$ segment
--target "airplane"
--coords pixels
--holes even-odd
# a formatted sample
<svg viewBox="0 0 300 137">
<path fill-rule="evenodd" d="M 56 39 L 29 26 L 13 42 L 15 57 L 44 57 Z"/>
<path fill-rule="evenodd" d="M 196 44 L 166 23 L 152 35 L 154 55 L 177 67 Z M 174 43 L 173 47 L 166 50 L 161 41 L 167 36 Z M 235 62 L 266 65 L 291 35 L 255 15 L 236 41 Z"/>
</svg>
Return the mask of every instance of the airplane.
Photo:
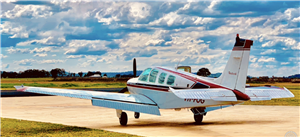
<svg viewBox="0 0 300 137">
<path fill-rule="evenodd" d="M 120 125 L 127 126 L 128 118 L 126 111 L 134 111 L 134 117 L 138 119 L 141 113 L 151 114 L 160 116 L 160 109 L 173 109 L 177 110 L 186 109 L 190 109 L 194 116 L 195 124 L 201 124 L 204 116 L 210 111 L 232 106 L 240 104 L 247 101 L 255 101 L 268 100 L 280 98 L 290 98 L 295 96 L 286 88 L 282 88 L 270 86 L 256 87 L 247 86 L 246 82 L 250 53 L 250 49 L 253 44 L 253 40 L 244 39 L 240 39 L 238 33 L 229 59 L 221 76 L 217 78 L 213 78 L 203 77 L 190 73 L 190 67 L 184 67 L 170 68 L 157 66 L 155 67 L 148 67 L 141 73 L 139 77 L 132 78 L 127 81 L 127 87 L 116 93 L 68 89 L 49 88 L 22 86 L 14 86 L 18 91 L 38 93 L 76 98 L 87 99 L 91 100 L 93 106 L 106 107 L 116 109 L 116 114 L 119 119 Z M 136 60 L 134 58 L 133 68 L 135 76 L 136 74 Z M 129 91 L 130 94 L 124 94 L 125 91 Z M 187 70 L 187 72 L 181 70 Z"/>
</svg>

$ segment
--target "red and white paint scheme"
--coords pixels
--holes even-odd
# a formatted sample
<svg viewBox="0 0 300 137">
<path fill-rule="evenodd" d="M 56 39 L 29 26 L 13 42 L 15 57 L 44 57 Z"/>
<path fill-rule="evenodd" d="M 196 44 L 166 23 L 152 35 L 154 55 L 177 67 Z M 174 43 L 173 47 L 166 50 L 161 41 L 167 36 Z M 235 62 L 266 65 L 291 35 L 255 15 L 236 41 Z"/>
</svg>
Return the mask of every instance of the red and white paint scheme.
<svg viewBox="0 0 300 137">
<path fill-rule="evenodd" d="M 82 90 L 60 89 L 35 87 L 15 86 L 18 91 L 30 92 L 78 98 L 89 99 L 92 101 L 92 105 L 102 107 L 115 108 L 121 125 L 127 125 L 127 114 L 122 110 L 133 111 L 135 112 L 134 118 L 139 118 L 140 113 L 145 113 L 157 115 L 160 115 L 159 109 L 172 109 L 179 110 L 182 108 L 189 108 L 194 114 L 194 118 L 197 125 L 202 122 L 203 117 L 207 112 L 222 108 L 231 106 L 242 103 L 246 101 L 251 101 L 270 100 L 274 98 L 289 98 L 294 96 L 288 89 L 275 87 L 246 87 L 246 80 L 251 46 L 253 45 L 253 40 L 239 39 L 239 35 L 237 35 L 235 44 L 223 73 L 219 78 L 213 78 L 203 77 L 177 69 L 162 67 L 150 67 L 144 70 L 140 76 L 127 81 L 127 87 L 119 93 L 98 92 Z M 130 94 L 123 94 L 127 89 Z M 135 60 L 134 61 L 134 73 L 136 69 Z"/>
</svg>

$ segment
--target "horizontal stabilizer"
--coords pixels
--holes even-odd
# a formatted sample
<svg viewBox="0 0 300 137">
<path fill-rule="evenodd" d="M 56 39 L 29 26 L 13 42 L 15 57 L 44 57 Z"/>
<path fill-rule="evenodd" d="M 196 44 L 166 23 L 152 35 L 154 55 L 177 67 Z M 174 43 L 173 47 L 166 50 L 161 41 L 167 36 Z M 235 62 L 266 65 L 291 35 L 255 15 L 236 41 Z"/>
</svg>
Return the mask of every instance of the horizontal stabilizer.
<svg viewBox="0 0 300 137">
<path fill-rule="evenodd" d="M 137 112 L 152 114 L 156 115 L 160 115 L 159 109 L 156 103 L 146 97 L 146 96 L 134 94 L 113 93 L 105 92 L 92 91 L 82 90 L 67 89 L 47 88 L 35 87 L 19 86 L 15 86 L 18 92 L 19 91 L 37 93 L 43 94 L 52 95 L 62 96 L 75 98 L 88 99 L 92 100 L 92 104 L 96 106 L 98 106 L 112 108 Z"/>
<path fill-rule="evenodd" d="M 184 89 L 174 90 L 174 89 L 170 87 L 170 91 L 174 93 L 177 97 L 184 99 L 203 99 L 207 100 L 222 101 L 237 101 L 237 99 L 235 95 L 232 91 L 224 89 L 219 88 L 209 89 Z"/>
<path fill-rule="evenodd" d="M 290 98 L 295 96 L 289 91 L 289 90 L 284 87 L 285 88 L 271 87 L 249 87 L 245 89 L 245 94 L 247 94 L 250 98 L 251 101 L 255 101 L 268 100 L 279 98 Z"/>
</svg>

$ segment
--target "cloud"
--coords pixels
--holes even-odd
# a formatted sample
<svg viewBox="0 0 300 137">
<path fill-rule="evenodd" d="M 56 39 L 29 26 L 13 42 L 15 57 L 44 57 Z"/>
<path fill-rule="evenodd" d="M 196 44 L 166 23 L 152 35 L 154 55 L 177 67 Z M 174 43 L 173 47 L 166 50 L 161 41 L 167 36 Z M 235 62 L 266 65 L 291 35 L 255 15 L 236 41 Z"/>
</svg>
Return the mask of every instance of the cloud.
<svg viewBox="0 0 300 137">
<path fill-rule="evenodd" d="M 52 15 L 54 13 L 52 12 L 51 11 L 51 7 L 46 6 L 42 5 L 16 5 L 14 8 L 14 9 L 7 11 L 4 13 L 3 13 L 1 17 L 3 18 L 7 18 L 11 19 L 21 17 L 27 17 L 29 18 L 33 17 L 37 18 L 40 17 L 44 17 L 44 18 Z"/>
<path fill-rule="evenodd" d="M 84 58 L 86 56 L 80 55 L 70 55 L 66 57 L 69 59 L 75 59 L 80 58 Z"/>
<path fill-rule="evenodd" d="M 40 48 L 34 48 L 34 49 L 29 52 L 31 53 L 35 53 L 48 52 L 52 51 L 54 48 L 55 47 L 44 47 Z"/>
<path fill-rule="evenodd" d="M 9 68 L 9 64 L 5 64 L 7 65 L 4 65 L 4 68 L 8 69 Z"/>
<path fill-rule="evenodd" d="M 8 34 L 13 35 L 8 37 L 12 39 L 17 38 L 28 38 L 29 36 L 29 32 L 27 32 L 26 27 L 26 26 L 16 23 L 9 22 L 5 21 L 2 25 L 2 22 L 0 25 L 1 31 L 0 31 L 3 35 L 4 32 L 4 34 Z"/>
<path fill-rule="evenodd" d="M 14 54 L 18 53 L 25 54 L 30 53 L 30 50 L 27 48 L 23 49 L 19 48 L 15 48 L 11 47 L 10 48 L 6 50 L 9 54 Z"/>
<path fill-rule="evenodd" d="M 63 37 L 59 37 L 55 38 L 56 37 L 49 36 L 48 38 L 44 38 L 39 40 L 32 40 L 18 43 L 17 46 L 26 46 L 34 44 L 48 45 L 57 46 L 61 45 L 67 40 Z"/>
<path fill-rule="evenodd" d="M 290 64 L 290 62 L 282 62 L 279 64 L 284 65 Z"/>
<path fill-rule="evenodd" d="M 275 62 L 275 58 L 272 57 L 268 58 L 267 58 L 263 56 L 257 60 L 259 61 L 257 62 Z"/>
<path fill-rule="evenodd" d="M 38 53 L 33 56 L 42 57 L 46 57 L 47 55 L 47 53 Z"/>
<path fill-rule="evenodd" d="M 32 66 L 37 63 L 38 64 L 52 64 L 63 63 L 66 61 L 64 60 L 55 59 L 41 60 L 28 59 L 24 59 L 19 61 L 14 61 L 14 64 L 17 64 L 21 66 Z"/>
<path fill-rule="evenodd" d="M 103 41 L 99 40 L 71 40 L 73 41 L 69 42 L 65 48 L 65 53 L 63 54 L 70 55 L 102 55 L 106 53 L 110 48 L 109 48 L 105 46 L 110 44 L 110 42 Z"/>
<path fill-rule="evenodd" d="M 256 63 L 257 59 L 255 56 L 251 55 L 250 56 L 250 60 L 249 61 L 254 63 L 255 61 Z"/>
<path fill-rule="evenodd" d="M 51 60 L 50 58 L 49 60 L 45 60 L 37 61 L 37 63 L 42 64 L 54 64 L 66 62 L 63 60 L 58 60 L 60 59 L 55 60 L 57 59 L 53 59 Z"/>
<path fill-rule="evenodd" d="M 269 49 L 265 51 L 260 53 L 262 55 L 271 54 L 272 53 L 276 53 L 276 49 Z"/>
<path fill-rule="evenodd" d="M 36 61 L 32 59 L 24 59 L 19 61 L 14 61 L 14 64 L 17 64 L 23 66 L 32 66 L 32 63 Z"/>
<path fill-rule="evenodd" d="M 0 54 L 0 59 L 3 59 L 9 57 L 6 55 Z"/>
</svg>

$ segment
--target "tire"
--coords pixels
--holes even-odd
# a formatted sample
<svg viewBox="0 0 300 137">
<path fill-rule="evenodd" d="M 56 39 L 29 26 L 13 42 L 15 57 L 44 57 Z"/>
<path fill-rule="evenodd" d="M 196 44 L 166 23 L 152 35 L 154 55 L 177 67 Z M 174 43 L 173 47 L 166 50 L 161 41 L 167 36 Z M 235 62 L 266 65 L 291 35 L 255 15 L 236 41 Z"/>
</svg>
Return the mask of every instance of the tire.
<svg viewBox="0 0 300 137">
<path fill-rule="evenodd" d="M 197 115 L 194 115 L 195 124 L 197 124 L 197 125 L 202 123 L 203 117 L 203 115 L 199 115 L 201 114 Z"/>
<path fill-rule="evenodd" d="M 124 112 L 122 112 L 121 117 L 119 119 L 120 125 L 125 126 L 127 125 L 128 119 L 127 114 Z"/>
<path fill-rule="evenodd" d="M 139 120 L 140 114 L 139 112 L 135 112 L 134 115 L 134 116 L 137 120 L 138 118 Z"/>
</svg>

